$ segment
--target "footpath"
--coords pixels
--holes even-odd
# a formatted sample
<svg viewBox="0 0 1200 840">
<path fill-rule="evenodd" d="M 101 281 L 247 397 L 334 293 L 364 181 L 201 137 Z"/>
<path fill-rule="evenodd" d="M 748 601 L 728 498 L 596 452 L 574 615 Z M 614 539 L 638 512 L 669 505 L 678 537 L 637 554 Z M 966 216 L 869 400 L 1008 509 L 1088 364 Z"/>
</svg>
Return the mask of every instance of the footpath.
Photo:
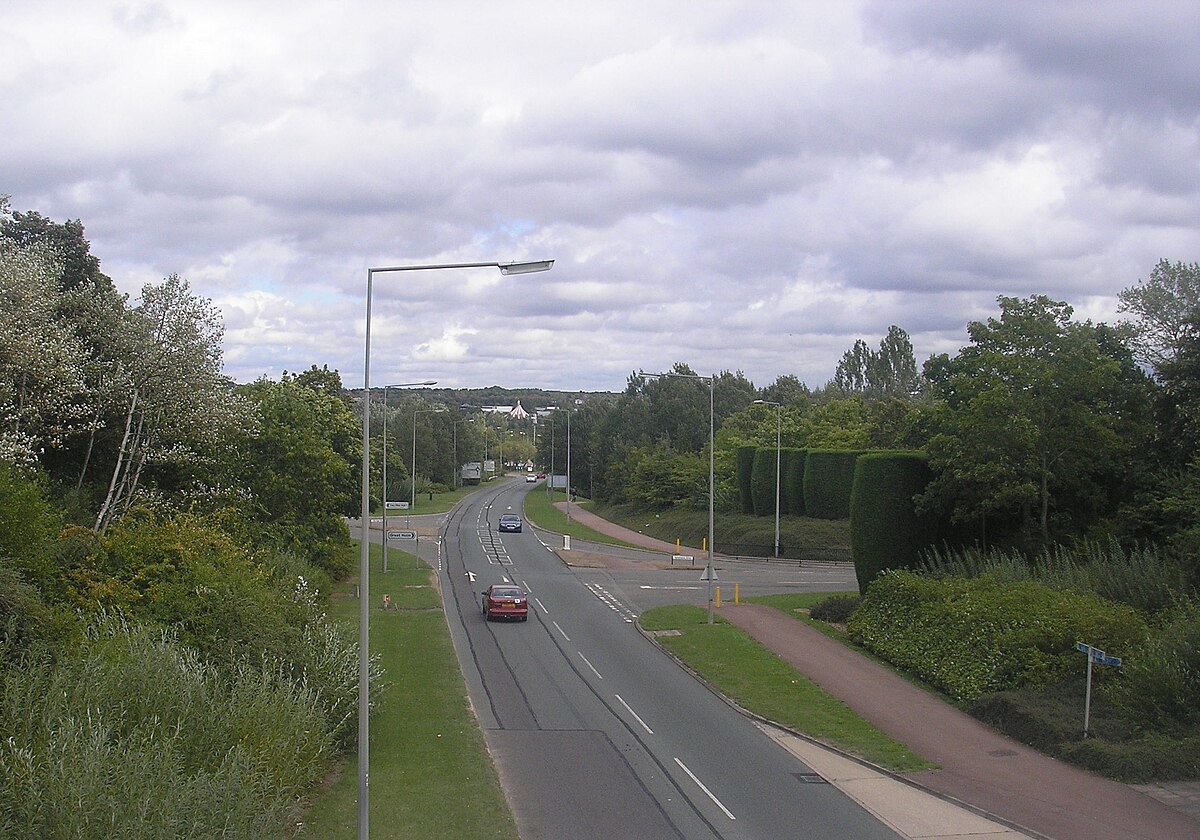
<svg viewBox="0 0 1200 840">
<path fill-rule="evenodd" d="M 940 768 L 899 775 L 821 748 L 807 739 L 771 733 L 809 766 L 907 838 L 1014 838 L 1022 836 L 1060 840 L 1198 840 L 1200 836 L 1200 782 L 1140 789 L 1109 780 L 1046 756 L 1001 734 L 879 664 L 776 609 L 761 604 L 722 605 L 721 614 L 868 721 Z M 676 546 L 616 525 L 573 505 L 571 516 L 594 530 L 635 545 L 671 553 Z"/>
</svg>

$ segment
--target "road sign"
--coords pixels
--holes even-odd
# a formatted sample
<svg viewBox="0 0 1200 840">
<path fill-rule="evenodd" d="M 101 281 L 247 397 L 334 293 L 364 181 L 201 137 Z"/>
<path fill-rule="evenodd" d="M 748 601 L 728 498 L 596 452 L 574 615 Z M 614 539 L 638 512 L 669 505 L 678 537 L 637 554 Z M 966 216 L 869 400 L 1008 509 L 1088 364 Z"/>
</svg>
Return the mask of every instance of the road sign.
<svg viewBox="0 0 1200 840">
<path fill-rule="evenodd" d="M 387 539 L 392 541 L 405 540 L 415 540 L 417 536 L 415 531 L 407 530 L 389 530 L 387 533 Z"/>
<path fill-rule="evenodd" d="M 1122 659 L 1119 657 L 1100 654 L 1100 656 L 1093 655 L 1093 659 L 1096 663 L 1111 666 L 1122 666 Z"/>
<path fill-rule="evenodd" d="M 714 568 L 711 573 L 711 579 L 709 575 L 710 573 L 707 567 L 698 580 L 705 581 L 711 580 L 714 581 L 720 580 L 719 579 Z"/>
<path fill-rule="evenodd" d="M 409 508 L 409 502 L 405 501 L 389 501 L 385 503 L 385 508 L 388 510 L 404 510 Z"/>
</svg>

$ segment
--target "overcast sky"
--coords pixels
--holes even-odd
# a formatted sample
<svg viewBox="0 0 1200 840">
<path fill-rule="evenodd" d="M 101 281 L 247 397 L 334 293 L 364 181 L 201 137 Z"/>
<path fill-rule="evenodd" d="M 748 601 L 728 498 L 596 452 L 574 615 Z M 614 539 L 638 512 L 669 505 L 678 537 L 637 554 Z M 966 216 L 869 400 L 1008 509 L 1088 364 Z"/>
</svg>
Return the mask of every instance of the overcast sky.
<svg viewBox="0 0 1200 840">
<path fill-rule="evenodd" d="M 142 285 L 178 272 L 222 311 L 226 325 L 225 371 L 239 382 L 328 363 L 351 387 L 362 383 L 366 267 L 398 264 L 556 259 L 550 273 L 504 278 L 492 269 L 376 275 L 372 329 L 372 383 L 435 379 L 442 385 L 620 390 L 632 369 L 661 370 L 683 360 L 701 373 L 739 369 L 761 387 L 788 373 L 819 387 L 858 337 L 875 347 L 892 323 L 909 331 L 919 360 L 963 346 L 966 322 L 997 314 L 996 296 L 1043 293 L 1072 303 L 1079 317 L 1115 321 L 1118 291 L 1147 277 L 1158 259 L 1200 261 L 1200 2 L 836 2 L 681 0 L 566 2 L 223 0 L 6 2 L 0 25 L 0 186 L 15 210 L 35 210 L 58 221 L 79 218 L 104 271 L 135 298 Z"/>
</svg>

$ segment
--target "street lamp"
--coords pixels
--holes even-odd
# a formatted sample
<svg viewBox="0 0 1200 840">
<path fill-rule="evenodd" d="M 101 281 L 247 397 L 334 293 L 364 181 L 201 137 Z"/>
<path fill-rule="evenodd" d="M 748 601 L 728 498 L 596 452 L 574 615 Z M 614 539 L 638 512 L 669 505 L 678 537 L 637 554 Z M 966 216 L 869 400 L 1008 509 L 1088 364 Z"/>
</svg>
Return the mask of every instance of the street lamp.
<svg viewBox="0 0 1200 840">
<path fill-rule="evenodd" d="M 387 574 L 388 568 L 387 520 L 388 500 L 387 477 L 387 401 L 389 389 L 420 386 L 429 386 L 437 384 L 435 380 L 429 380 L 418 383 L 402 383 L 383 386 L 384 398 L 382 452 L 382 494 L 383 505 L 382 528 L 383 536 L 382 559 L 382 571 Z"/>
<path fill-rule="evenodd" d="M 417 427 L 417 416 L 421 413 L 444 413 L 447 409 L 443 407 L 437 407 L 429 409 L 418 409 L 414 410 L 413 430 L 412 439 L 412 472 L 410 477 L 411 491 L 411 498 L 409 512 L 410 517 L 415 507 L 416 466 L 417 448 L 417 439 L 416 435 Z"/>
<path fill-rule="evenodd" d="M 774 555 L 777 560 L 780 554 L 780 479 L 781 453 L 781 403 L 761 399 L 753 401 L 755 404 L 776 406 L 777 419 L 777 453 L 775 476 L 776 481 L 775 494 L 775 520 L 774 543 Z"/>
<path fill-rule="evenodd" d="M 673 377 L 695 379 L 708 382 L 710 394 L 709 486 L 707 562 L 705 577 L 708 582 L 708 624 L 713 624 L 713 583 L 714 573 L 713 564 L 714 542 L 714 499 L 715 405 L 714 395 L 715 387 L 715 375 L 706 377 L 694 374 L 687 374 L 671 372 L 643 375 L 650 378 Z"/>
<path fill-rule="evenodd" d="M 362 446 L 361 507 L 362 538 L 360 554 L 360 592 L 358 732 L 358 840 L 368 840 L 369 834 L 369 594 L 369 456 L 370 340 L 373 279 L 375 273 L 476 268 L 497 268 L 504 276 L 550 270 L 554 260 L 540 262 L 433 264 L 367 268 L 364 343 L 364 401 Z"/>
</svg>

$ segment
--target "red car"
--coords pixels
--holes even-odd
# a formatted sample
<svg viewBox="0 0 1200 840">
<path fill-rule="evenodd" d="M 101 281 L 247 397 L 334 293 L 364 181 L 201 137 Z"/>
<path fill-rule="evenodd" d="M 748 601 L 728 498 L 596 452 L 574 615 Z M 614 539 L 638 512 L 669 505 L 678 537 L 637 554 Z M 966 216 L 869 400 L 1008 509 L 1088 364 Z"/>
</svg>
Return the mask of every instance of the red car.
<svg viewBox="0 0 1200 840">
<path fill-rule="evenodd" d="M 524 590 L 517 586 L 510 584 L 494 584 L 482 593 L 482 611 L 487 621 L 493 618 L 513 618 L 523 621 L 528 620 L 528 597 Z"/>
</svg>

